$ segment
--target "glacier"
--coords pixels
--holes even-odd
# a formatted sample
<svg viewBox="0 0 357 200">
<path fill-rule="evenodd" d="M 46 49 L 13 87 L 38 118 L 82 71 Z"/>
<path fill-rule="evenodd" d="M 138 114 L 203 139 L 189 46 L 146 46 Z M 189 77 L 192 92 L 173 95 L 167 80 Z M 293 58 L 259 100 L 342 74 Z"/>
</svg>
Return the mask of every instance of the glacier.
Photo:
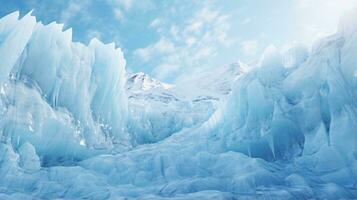
<svg viewBox="0 0 357 200">
<path fill-rule="evenodd" d="M 299 44 L 284 52 L 271 45 L 266 49 L 259 62 L 249 67 L 243 64 L 236 64 L 180 82 L 175 86 L 164 84 L 143 74 L 126 74 L 124 54 L 112 44 L 104 44 L 95 38 L 87 45 L 72 42 L 71 29 L 63 31 L 63 25 L 52 23 L 44 26 L 29 13 L 20 19 L 17 11 L 0 19 L 0 128 L 1 132 L 0 155 L 0 199 L 357 199 L 357 193 L 357 25 L 356 11 L 346 14 L 342 19 L 337 33 L 316 42 L 311 50 Z M 185 92 L 185 88 L 191 85 L 197 87 Z"/>
</svg>

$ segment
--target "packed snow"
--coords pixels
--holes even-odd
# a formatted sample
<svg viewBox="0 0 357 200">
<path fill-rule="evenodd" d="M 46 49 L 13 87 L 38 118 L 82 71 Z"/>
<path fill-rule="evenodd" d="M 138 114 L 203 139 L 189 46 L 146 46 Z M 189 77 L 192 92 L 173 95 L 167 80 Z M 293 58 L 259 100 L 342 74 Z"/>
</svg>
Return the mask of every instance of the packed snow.
<svg viewBox="0 0 357 200">
<path fill-rule="evenodd" d="M 337 33 L 315 43 L 311 50 L 299 44 L 284 52 L 273 46 L 267 48 L 257 65 L 249 67 L 241 63 L 204 73 L 196 79 L 189 78 L 174 85 L 169 85 L 142 74 L 126 74 L 124 54 L 112 44 L 103 44 L 94 38 L 88 46 L 72 42 L 71 30 L 63 31 L 63 26 L 55 23 L 43 25 L 29 14 L 19 19 L 19 13 L 15 12 L 0 19 L 0 128 L 1 132 L 0 155 L 0 199 L 329 199 L 357 199 L 357 80 L 355 75 L 357 70 L 357 12 L 352 12 L 343 17 Z M 181 88 L 194 85 L 188 92 Z"/>
</svg>

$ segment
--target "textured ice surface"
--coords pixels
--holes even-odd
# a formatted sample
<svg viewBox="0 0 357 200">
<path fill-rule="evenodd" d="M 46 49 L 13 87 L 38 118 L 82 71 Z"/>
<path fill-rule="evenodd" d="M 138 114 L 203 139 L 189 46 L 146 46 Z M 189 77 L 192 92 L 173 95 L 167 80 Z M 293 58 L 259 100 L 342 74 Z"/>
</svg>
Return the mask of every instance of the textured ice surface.
<svg viewBox="0 0 357 200">
<path fill-rule="evenodd" d="M 188 97 L 193 98 L 197 98 L 201 96 L 202 98 L 207 97 L 223 98 L 231 92 L 231 86 L 233 81 L 243 73 L 248 70 L 248 66 L 240 62 L 236 62 L 229 65 L 212 68 L 204 71 L 199 71 L 183 77 L 178 80 L 177 81 L 176 87 L 173 88 L 173 90 Z"/>
<path fill-rule="evenodd" d="M 0 24 L 1 80 L 1 129 L 5 142 L 10 142 L 16 150 L 24 143 L 28 142 L 34 146 L 44 165 L 59 161 L 65 161 L 81 159 L 91 154 L 97 149 L 107 149 L 119 143 L 124 144 L 129 143 L 129 138 L 124 130 L 127 111 L 127 100 L 124 88 L 125 61 L 123 55 L 119 49 L 114 49 L 114 45 L 105 45 L 94 39 L 90 43 L 88 47 L 78 43 L 72 43 L 71 30 L 62 32 L 63 26 L 53 23 L 45 26 L 36 22 L 34 17 L 27 15 L 18 21 L 19 13 L 15 12 L 1 19 Z"/>
<path fill-rule="evenodd" d="M 282 56 L 274 46 L 267 48 L 257 67 L 245 71 L 234 81 L 231 93 L 212 115 L 200 125 L 183 128 L 178 132 L 172 131 L 184 119 L 189 119 L 194 109 L 170 99 L 167 107 L 163 107 L 162 91 L 155 86 L 155 92 L 141 93 L 128 103 L 125 92 L 124 61 L 122 53 L 112 45 L 105 45 L 94 39 L 88 46 L 71 42 L 70 29 L 62 33 L 62 26 L 57 24 L 43 25 L 36 23 L 34 18 L 28 15 L 19 20 L 17 12 L 0 19 L 0 127 L 1 133 L 0 156 L 0 199 L 229 199 L 357 199 L 357 78 L 357 18 L 355 12 L 344 18 L 337 33 L 316 43 L 310 52 L 301 47 L 296 47 Z M 149 120 L 164 125 L 157 129 L 141 124 Z M 183 114 L 173 115 L 172 110 L 186 110 Z M 201 117 L 212 111 L 198 109 Z M 132 108 L 137 109 L 136 115 L 126 113 Z M 144 113 L 138 105 L 148 108 Z M 131 129 L 133 124 L 142 129 Z M 168 113 L 169 117 L 165 118 L 163 113 Z"/>
</svg>

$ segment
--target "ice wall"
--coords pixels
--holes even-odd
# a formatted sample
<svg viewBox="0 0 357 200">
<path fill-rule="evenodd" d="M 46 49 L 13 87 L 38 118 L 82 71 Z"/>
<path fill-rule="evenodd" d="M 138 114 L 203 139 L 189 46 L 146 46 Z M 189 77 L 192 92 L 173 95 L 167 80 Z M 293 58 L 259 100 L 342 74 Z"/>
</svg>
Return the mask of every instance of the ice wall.
<svg viewBox="0 0 357 200">
<path fill-rule="evenodd" d="M 110 149 L 114 146 L 120 148 L 129 146 L 129 137 L 125 132 L 127 108 L 127 100 L 124 89 L 125 77 L 125 62 L 121 49 L 115 49 L 114 44 L 105 45 L 94 38 L 88 46 L 72 42 L 72 33 L 70 29 L 63 32 L 63 25 L 54 23 L 44 25 L 38 22 L 29 14 L 19 20 L 19 13 L 15 12 L 5 17 L 0 20 L 0 50 L 1 60 L 0 64 L 1 114 L 0 125 L 5 142 L 10 142 L 16 150 L 27 141 L 33 146 L 44 162 L 54 163 L 59 160 L 64 161 L 81 159 L 90 152 L 100 149 Z"/>
<path fill-rule="evenodd" d="M 280 53 L 275 48 L 268 48 L 262 57 L 259 67 L 244 75 L 236 83 L 231 98 L 223 109 L 221 122 L 218 127 L 225 129 L 221 133 L 222 143 L 221 145 L 230 150 L 242 152 L 249 156 L 262 158 L 266 160 L 288 160 L 302 155 L 301 161 L 306 158 L 316 159 L 327 158 L 332 153 L 342 166 L 355 166 L 356 162 L 357 138 L 355 131 L 357 130 L 356 114 L 357 105 L 355 101 L 357 96 L 356 89 L 357 84 L 355 73 L 357 69 L 356 57 L 357 42 L 356 27 L 354 22 L 357 18 L 349 16 L 347 25 L 342 25 L 339 31 L 334 35 L 326 38 L 316 43 L 307 59 L 293 59 L 302 61 L 293 69 L 284 67 Z M 317 166 L 324 166 L 330 170 L 328 161 L 315 161 Z M 304 53 L 296 53 L 298 58 Z"/>
<path fill-rule="evenodd" d="M 288 76 L 287 72 L 282 63 L 282 58 L 275 47 L 269 47 L 265 52 L 258 67 L 245 75 L 234 83 L 232 96 L 222 111 L 223 115 L 220 123 L 218 126 L 224 130 L 221 136 L 222 140 L 222 144 L 226 149 L 236 151 L 242 152 L 252 157 L 259 157 L 268 160 L 285 159 L 289 159 L 300 154 L 304 145 L 304 136 L 295 121 L 282 110 L 282 103 L 284 100 L 284 95 L 281 87 L 285 78 Z"/>
</svg>

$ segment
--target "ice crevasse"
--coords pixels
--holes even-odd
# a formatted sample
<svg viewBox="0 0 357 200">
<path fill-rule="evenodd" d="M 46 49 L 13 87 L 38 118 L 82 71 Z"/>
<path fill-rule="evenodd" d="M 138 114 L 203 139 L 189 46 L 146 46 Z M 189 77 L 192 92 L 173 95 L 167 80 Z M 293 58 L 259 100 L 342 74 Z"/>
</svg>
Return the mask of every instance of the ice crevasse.
<svg viewBox="0 0 357 200">
<path fill-rule="evenodd" d="M 275 47 L 268 47 L 257 66 L 244 73 L 233 83 L 232 92 L 226 101 L 208 120 L 198 127 L 184 129 L 156 143 L 139 145 L 130 150 L 131 135 L 125 129 L 127 122 L 127 100 L 124 89 L 125 61 L 121 52 L 112 45 L 105 45 L 93 39 L 88 46 L 71 42 L 71 34 L 69 30 L 62 32 L 63 27 L 57 24 L 41 25 L 29 14 L 20 19 L 17 12 L 0 19 L 0 82 L 1 86 L 0 117 L 1 142 L 0 155 L 0 198 L 13 199 L 126 199 L 303 199 L 357 199 L 357 78 L 357 18 L 355 12 L 345 16 L 337 33 L 316 43 L 310 52 L 300 46 L 282 55 Z"/>
</svg>

